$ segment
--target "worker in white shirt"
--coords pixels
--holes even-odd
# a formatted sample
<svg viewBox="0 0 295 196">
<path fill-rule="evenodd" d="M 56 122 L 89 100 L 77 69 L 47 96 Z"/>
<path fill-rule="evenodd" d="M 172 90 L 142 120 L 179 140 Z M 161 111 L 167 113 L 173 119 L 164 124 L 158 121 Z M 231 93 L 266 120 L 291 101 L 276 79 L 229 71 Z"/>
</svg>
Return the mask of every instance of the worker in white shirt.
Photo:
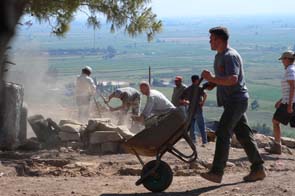
<svg viewBox="0 0 295 196">
<path fill-rule="evenodd" d="M 92 68 L 88 66 L 85 66 L 82 70 L 81 75 L 77 77 L 76 82 L 76 101 L 78 108 L 78 117 L 81 122 L 84 122 L 88 120 L 89 114 L 90 101 L 93 96 L 95 96 L 96 90 L 96 86 L 93 80 L 90 76 L 92 72 Z"/>
<path fill-rule="evenodd" d="M 132 116 L 132 120 L 144 123 L 146 127 L 147 127 L 155 121 L 153 120 L 157 120 L 157 117 L 163 114 L 167 113 L 173 109 L 175 109 L 175 106 L 160 92 L 151 88 L 149 84 L 150 83 L 148 83 L 144 81 L 140 83 L 140 90 L 143 95 L 147 96 L 147 99 L 146 104 L 143 110 L 139 116 Z M 150 116 L 151 117 L 154 116 L 151 120 Z"/>
</svg>

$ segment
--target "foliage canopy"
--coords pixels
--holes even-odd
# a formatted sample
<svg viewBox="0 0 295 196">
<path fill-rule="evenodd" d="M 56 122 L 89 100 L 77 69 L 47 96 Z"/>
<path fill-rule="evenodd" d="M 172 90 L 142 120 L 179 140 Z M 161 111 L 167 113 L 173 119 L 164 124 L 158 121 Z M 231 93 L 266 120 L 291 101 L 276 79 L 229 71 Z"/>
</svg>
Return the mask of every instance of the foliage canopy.
<svg viewBox="0 0 295 196">
<path fill-rule="evenodd" d="M 156 14 L 153 13 L 150 4 L 150 0 L 49 0 L 25 0 L 27 3 L 24 12 L 25 14 L 29 14 L 37 18 L 41 22 L 48 22 L 52 28 L 52 32 L 58 36 L 64 36 L 69 29 L 69 24 L 74 18 L 75 14 L 81 12 L 87 15 L 88 19 L 87 20 L 88 25 L 94 28 L 100 28 L 102 18 L 106 18 L 106 22 L 110 24 L 110 30 L 113 32 L 119 29 L 123 29 L 131 36 L 135 36 L 142 33 L 146 33 L 148 41 L 152 40 L 155 34 L 161 31 L 162 26 L 162 22 L 156 18 Z"/>
</svg>

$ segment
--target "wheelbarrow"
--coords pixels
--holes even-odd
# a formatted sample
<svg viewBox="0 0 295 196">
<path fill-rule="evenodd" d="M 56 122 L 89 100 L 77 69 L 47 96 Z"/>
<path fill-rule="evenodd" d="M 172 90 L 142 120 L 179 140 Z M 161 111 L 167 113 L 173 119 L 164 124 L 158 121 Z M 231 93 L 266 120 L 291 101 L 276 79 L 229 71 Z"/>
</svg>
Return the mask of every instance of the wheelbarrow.
<svg viewBox="0 0 295 196">
<path fill-rule="evenodd" d="M 188 134 L 191 122 L 197 103 L 191 103 L 187 115 L 181 108 L 177 108 L 168 113 L 159 123 L 154 126 L 145 129 L 133 137 L 126 141 L 123 145 L 128 152 L 134 154 L 142 165 L 141 177 L 135 183 L 137 186 L 142 184 L 147 189 L 153 192 L 161 192 L 168 188 L 172 182 L 173 178 L 173 173 L 169 165 L 161 159 L 166 152 L 168 152 L 174 155 L 179 159 L 187 163 L 194 162 L 198 157 L 196 148 Z M 189 146 L 192 152 L 188 155 L 175 148 L 174 146 L 182 137 Z M 145 164 L 140 156 L 155 156 L 155 159 Z M 197 92 L 194 90 L 193 100 L 196 100 Z"/>
<path fill-rule="evenodd" d="M 175 109 L 168 114 L 160 123 L 159 125 L 148 128 L 143 130 L 133 137 L 128 140 L 123 144 L 126 150 L 130 153 L 135 154 L 139 161 L 143 167 L 140 179 L 134 184 L 138 185 L 143 184 L 144 187 L 153 192 L 159 192 L 163 191 L 169 187 L 171 183 L 173 178 L 173 174 L 171 169 L 169 165 L 165 162 L 161 160 L 162 156 L 167 152 L 171 153 L 181 160 L 188 163 L 195 161 L 197 157 L 197 153 L 195 145 L 192 142 L 188 134 L 186 120 L 185 115 L 181 109 Z M 192 151 L 191 155 L 186 155 L 181 152 L 173 146 L 183 137 L 189 145 Z M 157 158 L 145 164 L 139 155 L 146 156 L 154 156 Z"/>
</svg>

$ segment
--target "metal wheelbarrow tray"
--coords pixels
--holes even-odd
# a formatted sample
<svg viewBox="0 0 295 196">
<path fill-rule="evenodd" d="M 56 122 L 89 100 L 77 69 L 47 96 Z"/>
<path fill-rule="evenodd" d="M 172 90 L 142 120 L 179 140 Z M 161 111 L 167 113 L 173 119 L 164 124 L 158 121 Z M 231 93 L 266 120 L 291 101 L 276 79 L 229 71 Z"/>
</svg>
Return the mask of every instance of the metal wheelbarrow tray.
<svg viewBox="0 0 295 196">
<path fill-rule="evenodd" d="M 169 187 L 171 183 L 173 178 L 173 174 L 171 169 L 169 165 L 165 162 L 161 160 L 162 156 L 167 152 L 171 153 L 181 160 L 188 163 L 195 161 L 197 157 L 197 153 L 195 145 L 192 142 L 188 134 L 189 125 L 191 121 L 190 114 L 187 118 L 183 109 L 177 108 L 168 113 L 168 114 L 155 125 L 140 132 L 136 135 L 128 140 L 123 144 L 126 150 L 131 153 L 136 155 L 143 167 L 140 179 L 136 182 L 136 186 L 137 185 L 143 184 L 145 188 L 153 192 L 159 192 L 163 191 Z M 173 146 L 183 137 L 190 147 L 192 151 L 191 155 L 185 155 L 178 150 Z M 146 164 L 145 165 L 139 155 L 146 156 L 155 156 L 156 160 L 151 161 Z"/>
</svg>

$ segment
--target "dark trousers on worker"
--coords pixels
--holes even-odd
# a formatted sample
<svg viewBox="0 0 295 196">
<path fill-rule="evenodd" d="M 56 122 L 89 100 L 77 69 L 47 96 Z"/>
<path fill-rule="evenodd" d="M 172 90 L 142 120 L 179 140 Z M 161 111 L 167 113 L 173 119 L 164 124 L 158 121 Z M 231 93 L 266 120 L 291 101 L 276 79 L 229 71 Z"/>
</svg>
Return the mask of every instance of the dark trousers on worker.
<svg viewBox="0 0 295 196">
<path fill-rule="evenodd" d="M 224 105 L 224 111 L 221 117 L 218 128 L 216 132 L 216 136 L 217 136 L 215 152 L 213 164 L 211 171 L 222 175 L 228 159 L 230 146 L 230 139 L 233 133 L 235 133 L 238 140 L 243 147 L 246 153 L 251 164 L 251 170 L 253 171 L 258 170 L 263 168 L 263 164 L 264 162 L 259 153 L 257 145 L 254 139 L 253 132 L 247 123 L 247 119 L 246 112 L 248 105 L 248 101 L 247 100 L 243 101 L 231 102 Z"/>
</svg>

